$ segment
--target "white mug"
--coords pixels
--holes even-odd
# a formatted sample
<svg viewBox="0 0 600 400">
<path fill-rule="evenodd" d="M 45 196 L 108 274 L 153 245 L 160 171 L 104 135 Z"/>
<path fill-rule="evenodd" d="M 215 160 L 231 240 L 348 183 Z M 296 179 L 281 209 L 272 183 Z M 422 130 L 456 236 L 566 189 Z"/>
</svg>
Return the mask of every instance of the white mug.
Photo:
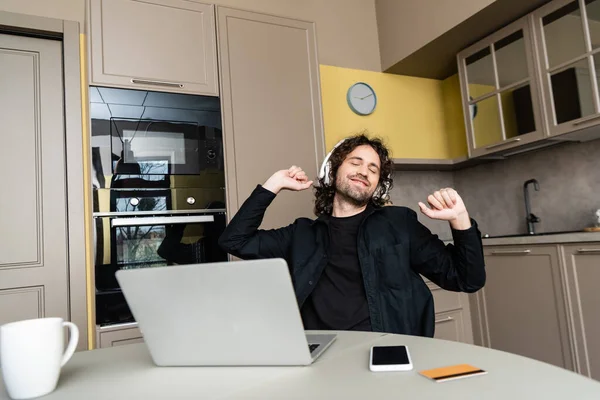
<svg viewBox="0 0 600 400">
<path fill-rule="evenodd" d="M 60 318 L 40 318 L 8 323 L 0 327 L 0 362 L 5 387 L 11 399 L 28 399 L 45 395 L 53 391 L 56 387 L 60 373 L 61 367 L 67 363 L 73 354 L 78 343 L 79 333 L 77 326 Z M 70 329 L 70 339 L 64 354 L 64 326 Z"/>
</svg>

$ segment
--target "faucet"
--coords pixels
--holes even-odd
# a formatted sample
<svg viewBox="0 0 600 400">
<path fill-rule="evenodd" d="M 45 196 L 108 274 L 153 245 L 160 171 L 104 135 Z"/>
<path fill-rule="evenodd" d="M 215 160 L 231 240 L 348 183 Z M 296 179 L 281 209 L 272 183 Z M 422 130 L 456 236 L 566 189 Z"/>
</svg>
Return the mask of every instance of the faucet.
<svg viewBox="0 0 600 400">
<path fill-rule="evenodd" d="M 535 179 L 529 179 L 524 184 L 524 194 L 526 214 L 526 220 L 527 224 L 528 232 L 531 235 L 535 234 L 535 229 L 534 224 L 540 222 L 540 218 L 531 213 L 531 207 L 530 203 L 528 186 L 533 183 L 535 191 L 539 191 L 539 182 Z"/>
</svg>

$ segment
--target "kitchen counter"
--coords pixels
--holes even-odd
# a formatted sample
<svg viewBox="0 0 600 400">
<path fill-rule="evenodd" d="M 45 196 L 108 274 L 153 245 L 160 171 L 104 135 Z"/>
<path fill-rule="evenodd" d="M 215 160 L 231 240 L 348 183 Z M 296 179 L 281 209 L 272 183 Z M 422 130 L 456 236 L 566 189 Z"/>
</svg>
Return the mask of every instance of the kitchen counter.
<svg viewBox="0 0 600 400">
<path fill-rule="evenodd" d="M 512 236 L 483 238 L 482 241 L 484 246 L 508 245 L 537 244 L 571 243 L 596 242 L 600 242 L 600 232 L 594 232 L 577 231 L 573 232 L 549 233 L 531 235 L 525 235 L 527 234 Z"/>
</svg>

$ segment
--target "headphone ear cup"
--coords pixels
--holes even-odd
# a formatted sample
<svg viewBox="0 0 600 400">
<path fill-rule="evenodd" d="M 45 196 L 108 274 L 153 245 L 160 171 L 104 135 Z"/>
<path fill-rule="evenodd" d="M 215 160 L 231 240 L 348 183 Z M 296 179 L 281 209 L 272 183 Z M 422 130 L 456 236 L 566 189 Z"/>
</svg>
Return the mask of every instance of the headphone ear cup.
<svg viewBox="0 0 600 400">
<path fill-rule="evenodd" d="M 325 185 L 329 186 L 331 184 L 330 179 L 331 162 L 329 161 L 328 160 L 325 164 L 324 175 L 324 181 Z"/>
<path fill-rule="evenodd" d="M 330 175 L 331 163 L 329 160 L 334 150 L 342 143 L 346 140 L 346 138 L 339 141 L 326 156 L 321 166 L 321 167 L 318 178 L 323 180 L 324 185 L 328 186 L 331 184 L 330 179 Z"/>
</svg>

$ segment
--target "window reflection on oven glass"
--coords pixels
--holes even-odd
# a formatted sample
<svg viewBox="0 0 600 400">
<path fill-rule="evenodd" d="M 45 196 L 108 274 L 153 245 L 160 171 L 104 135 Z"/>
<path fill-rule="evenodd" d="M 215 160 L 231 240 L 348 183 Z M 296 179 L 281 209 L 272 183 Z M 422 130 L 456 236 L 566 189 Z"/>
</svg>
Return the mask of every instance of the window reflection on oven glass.
<svg viewBox="0 0 600 400">
<path fill-rule="evenodd" d="M 164 224 L 157 226 L 143 226 L 121 227 L 116 227 L 116 239 L 117 263 L 123 265 L 121 269 L 126 269 L 161 266 L 166 266 L 167 262 L 157 254 L 157 250 L 165 238 L 166 234 Z"/>
<path fill-rule="evenodd" d="M 165 196 L 142 197 L 133 202 L 130 196 L 126 197 L 120 198 L 115 199 L 115 211 L 120 212 L 145 211 L 163 211 L 167 210 L 167 197 Z"/>
</svg>

